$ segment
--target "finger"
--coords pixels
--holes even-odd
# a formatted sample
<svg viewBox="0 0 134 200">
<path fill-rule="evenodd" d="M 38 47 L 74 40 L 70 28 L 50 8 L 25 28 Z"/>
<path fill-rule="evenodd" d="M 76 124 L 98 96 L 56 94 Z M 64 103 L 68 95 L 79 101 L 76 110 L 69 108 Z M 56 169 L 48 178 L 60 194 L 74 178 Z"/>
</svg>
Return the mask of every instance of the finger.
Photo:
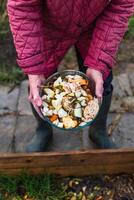
<svg viewBox="0 0 134 200">
<path fill-rule="evenodd" d="M 42 105 L 42 101 L 40 97 L 39 99 L 38 97 L 34 99 L 31 97 L 33 96 L 29 97 L 29 101 L 35 106 L 33 107 L 38 107 L 36 106 L 40 107 Z"/>
<path fill-rule="evenodd" d="M 39 97 L 35 98 L 34 101 L 35 105 L 39 106 L 38 107 L 42 106 L 42 99 Z"/>
<path fill-rule="evenodd" d="M 39 89 L 36 87 L 35 89 L 34 87 L 33 100 L 36 106 L 37 105 L 39 108 L 42 104 L 42 100 L 39 94 Z"/>
<path fill-rule="evenodd" d="M 28 98 L 31 103 L 32 97 L 31 89 L 30 89 Z"/>
</svg>

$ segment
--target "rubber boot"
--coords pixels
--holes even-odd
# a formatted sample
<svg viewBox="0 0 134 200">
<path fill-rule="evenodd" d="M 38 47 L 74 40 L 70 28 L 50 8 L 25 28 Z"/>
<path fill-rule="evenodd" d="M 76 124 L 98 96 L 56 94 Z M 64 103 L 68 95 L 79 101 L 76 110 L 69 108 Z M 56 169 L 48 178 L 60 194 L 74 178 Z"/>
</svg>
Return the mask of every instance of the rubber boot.
<svg viewBox="0 0 134 200">
<path fill-rule="evenodd" d="M 31 105 L 33 113 L 37 121 L 37 125 L 36 132 L 32 139 L 28 145 L 26 149 L 26 152 L 42 152 L 47 150 L 49 142 L 52 140 L 53 133 L 51 125 L 46 121 L 46 122 L 44 121 L 40 118 L 35 110 L 32 105 Z"/>
<path fill-rule="evenodd" d="M 113 88 L 112 88 L 110 93 L 107 95 L 103 97 L 103 101 L 99 112 L 94 122 L 91 126 L 89 130 L 89 136 L 90 138 L 95 144 L 98 148 L 105 149 L 116 148 L 116 145 L 111 141 L 110 140 L 106 130 L 106 126 L 107 118 L 108 113 L 111 102 Z"/>
</svg>

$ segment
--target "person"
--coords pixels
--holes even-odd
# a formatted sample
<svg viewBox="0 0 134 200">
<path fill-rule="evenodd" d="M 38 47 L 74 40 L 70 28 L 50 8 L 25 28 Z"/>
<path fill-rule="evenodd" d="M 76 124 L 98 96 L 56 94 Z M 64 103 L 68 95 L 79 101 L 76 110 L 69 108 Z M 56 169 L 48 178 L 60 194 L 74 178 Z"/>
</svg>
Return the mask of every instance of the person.
<svg viewBox="0 0 134 200">
<path fill-rule="evenodd" d="M 115 64 L 115 58 L 118 47 L 128 27 L 128 22 L 129 18 L 134 12 L 134 0 L 67 0 L 8 0 L 7 7 L 11 29 L 12 32 L 17 53 L 17 63 L 28 76 L 30 90 L 29 95 L 29 99 L 32 103 L 33 112 L 38 122 L 38 126 L 35 135 L 27 148 L 27 152 L 32 152 L 45 151 L 49 142 L 52 137 L 52 127 L 47 122 L 43 122 L 34 109 L 35 106 L 41 106 L 42 101 L 39 95 L 39 91 L 38 87 L 42 82 L 46 78 L 55 72 L 60 62 L 70 47 L 74 45 L 76 50 L 77 57 L 80 70 L 86 73 L 88 77 L 92 78 L 95 82 L 96 97 L 104 99 L 99 113 L 94 123 L 90 128 L 89 132 L 89 136 L 94 143 L 100 148 L 114 148 L 115 146 L 109 139 L 106 130 L 106 122 L 112 95 L 113 88 L 111 84 L 112 80 L 112 69 Z"/>
</svg>

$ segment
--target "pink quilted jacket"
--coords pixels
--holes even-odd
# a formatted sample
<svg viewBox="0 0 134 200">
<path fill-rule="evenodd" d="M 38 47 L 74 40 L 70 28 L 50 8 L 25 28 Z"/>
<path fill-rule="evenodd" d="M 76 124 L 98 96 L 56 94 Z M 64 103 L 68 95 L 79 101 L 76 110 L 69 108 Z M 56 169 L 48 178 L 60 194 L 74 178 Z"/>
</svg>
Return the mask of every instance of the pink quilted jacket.
<svg viewBox="0 0 134 200">
<path fill-rule="evenodd" d="M 47 77 L 54 72 L 65 54 L 72 45 L 76 45 L 80 53 L 84 60 L 84 65 L 102 72 L 104 80 L 106 79 L 110 71 L 115 64 L 115 56 L 120 42 L 128 26 L 128 19 L 134 12 L 134 0 L 8 0 L 7 6 L 11 28 L 18 56 L 17 61 L 20 66 L 26 74 L 43 74 Z"/>
</svg>

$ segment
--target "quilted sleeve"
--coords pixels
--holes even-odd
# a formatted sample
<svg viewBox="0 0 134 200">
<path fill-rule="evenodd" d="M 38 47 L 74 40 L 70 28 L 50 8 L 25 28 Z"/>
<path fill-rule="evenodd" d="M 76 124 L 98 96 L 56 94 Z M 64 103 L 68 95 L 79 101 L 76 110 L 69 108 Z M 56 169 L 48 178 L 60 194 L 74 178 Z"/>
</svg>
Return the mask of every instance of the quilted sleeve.
<svg viewBox="0 0 134 200">
<path fill-rule="evenodd" d="M 90 68 L 96 69 L 96 70 L 100 71 L 103 75 L 103 79 L 105 80 L 108 76 L 112 68 L 115 64 L 116 63 L 115 58 L 118 47 L 128 27 L 128 20 L 130 16 L 134 13 L 134 0 L 112 0 L 110 4 L 105 8 L 103 12 L 98 18 L 96 21 L 96 23 L 92 37 L 89 49 L 84 62 L 84 65 Z"/>
<path fill-rule="evenodd" d="M 43 64 L 43 25 L 42 8 L 43 8 L 41 0 L 8 0 L 7 7 L 9 18 L 10 25 L 13 36 L 14 42 L 16 48 L 17 54 L 17 61 L 20 67 L 23 69 L 24 73 L 29 74 L 44 74 L 44 76 L 47 72 Z"/>
</svg>

